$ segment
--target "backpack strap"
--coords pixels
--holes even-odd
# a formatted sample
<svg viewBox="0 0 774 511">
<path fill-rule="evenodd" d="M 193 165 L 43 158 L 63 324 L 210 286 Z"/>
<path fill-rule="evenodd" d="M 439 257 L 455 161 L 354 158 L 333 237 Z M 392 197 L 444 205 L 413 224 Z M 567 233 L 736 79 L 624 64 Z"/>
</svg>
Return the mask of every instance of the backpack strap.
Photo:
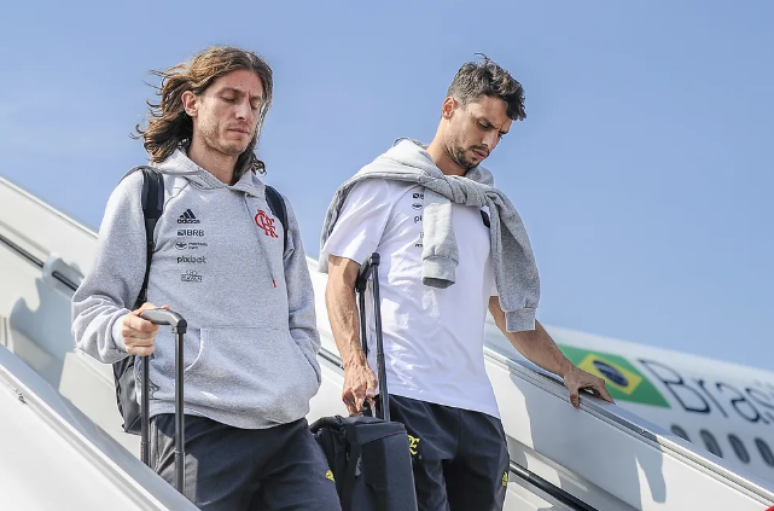
<svg viewBox="0 0 774 511">
<path fill-rule="evenodd" d="M 271 186 L 265 184 L 265 193 L 267 202 L 272 212 L 280 221 L 283 227 L 284 233 L 283 237 L 284 241 L 284 251 L 287 251 L 288 240 L 288 218 L 286 206 L 284 200 L 278 191 Z"/>
<path fill-rule="evenodd" d="M 142 285 L 135 307 L 138 308 L 147 301 L 147 289 L 152 255 L 155 247 L 154 238 L 154 233 L 156 225 L 163 211 L 164 197 L 164 186 L 162 174 L 156 169 L 147 166 L 139 167 L 143 173 L 142 205 L 144 218 L 146 237 L 146 265 L 144 279 Z"/>
<path fill-rule="evenodd" d="M 147 287 L 151 260 L 154 247 L 154 232 L 157 222 L 161 215 L 164 201 L 164 191 L 163 176 L 157 169 L 147 166 L 138 166 L 130 170 L 122 179 L 139 170 L 143 171 L 143 185 L 141 197 L 146 235 L 146 264 L 144 280 L 138 297 L 134 307 L 136 309 L 147 301 Z M 129 356 L 114 363 L 113 368 L 118 408 L 123 420 L 123 430 L 132 434 L 142 434 L 142 411 L 137 399 L 136 385 L 134 371 L 136 357 Z"/>
</svg>

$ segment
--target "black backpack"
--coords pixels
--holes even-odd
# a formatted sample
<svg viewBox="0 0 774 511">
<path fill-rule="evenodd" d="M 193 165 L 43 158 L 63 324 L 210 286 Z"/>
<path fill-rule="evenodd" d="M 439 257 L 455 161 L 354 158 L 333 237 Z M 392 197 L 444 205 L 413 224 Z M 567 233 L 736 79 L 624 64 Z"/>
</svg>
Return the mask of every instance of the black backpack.
<svg viewBox="0 0 774 511">
<path fill-rule="evenodd" d="M 163 176 L 157 169 L 147 166 L 140 166 L 134 168 L 127 173 L 125 177 L 138 170 L 143 171 L 142 206 L 143 210 L 146 236 L 146 268 L 143 283 L 139 294 L 134 306 L 135 310 L 147 301 L 147 288 L 151 261 L 154 248 L 154 233 L 156 225 L 163 212 L 164 198 L 164 189 Z M 123 419 L 122 426 L 125 432 L 139 435 L 141 431 L 141 409 L 137 399 L 134 374 L 135 356 L 129 356 L 113 364 L 117 404 Z M 285 234 L 285 250 L 287 250 L 288 219 L 285 203 L 278 191 L 270 186 L 266 185 L 266 199 L 273 214 L 281 221 Z"/>
</svg>

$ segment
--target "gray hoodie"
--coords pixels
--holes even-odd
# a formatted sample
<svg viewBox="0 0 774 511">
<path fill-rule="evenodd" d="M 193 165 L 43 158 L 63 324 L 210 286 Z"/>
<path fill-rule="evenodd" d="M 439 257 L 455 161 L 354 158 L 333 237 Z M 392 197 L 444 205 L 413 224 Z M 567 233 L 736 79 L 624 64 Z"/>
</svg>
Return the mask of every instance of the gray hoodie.
<svg viewBox="0 0 774 511">
<path fill-rule="evenodd" d="M 274 217 L 265 199 L 265 186 L 253 172 L 246 173 L 234 186 L 227 186 L 192 162 L 180 149 L 157 167 L 164 173 L 165 199 L 164 212 L 155 229 L 155 244 L 148 284 L 148 300 L 158 306 L 167 305 L 187 319 L 189 327 L 185 339 L 185 411 L 240 428 L 266 428 L 303 418 L 309 412 L 309 402 L 319 389 L 321 375 L 316 356 L 321 344 L 316 327 L 313 290 L 296 218 L 286 199 L 290 232 L 284 234 L 280 220 Z M 128 356 L 121 334 L 121 318 L 129 312 L 138 296 L 145 270 L 146 239 L 141 204 L 142 172 L 133 172 L 120 183 L 110 197 L 100 229 L 97 252 L 92 269 L 72 298 L 73 331 L 78 347 L 104 363 L 112 363 Z M 174 340 L 169 328 L 161 326 L 156 337 L 156 350 L 150 362 L 150 414 L 174 413 Z M 288 249 L 283 255 L 283 236 L 288 235 Z"/>
<path fill-rule="evenodd" d="M 491 241 L 494 272 L 501 305 L 506 317 L 506 327 L 509 332 L 535 329 L 535 311 L 538 305 L 540 288 L 537 268 L 526 230 L 518 213 L 505 194 L 495 188 L 492 174 L 480 165 L 468 171 L 464 177 L 443 175 L 421 143 L 406 139 L 399 139 L 394 146 L 364 167 L 337 190 L 326 215 L 321 242 L 322 247 L 332 232 L 348 193 L 353 185 L 364 179 L 387 179 L 419 184 L 425 187 L 423 221 L 423 283 L 429 286 L 444 288 L 454 284 L 458 257 L 457 244 L 452 226 L 452 202 L 469 206 L 488 207 L 491 217 Z M 327 272 L 327 260 L 321 259 L 318 264 L 321 271 Z"/>
</svg>

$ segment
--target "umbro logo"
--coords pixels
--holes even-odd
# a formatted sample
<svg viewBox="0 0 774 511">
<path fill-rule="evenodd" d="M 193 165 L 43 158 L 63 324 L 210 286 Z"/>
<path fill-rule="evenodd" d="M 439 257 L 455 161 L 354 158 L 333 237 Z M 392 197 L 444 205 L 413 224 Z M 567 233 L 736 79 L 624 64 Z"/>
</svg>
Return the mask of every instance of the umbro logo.
<svg viewBox="0 0 774 511">
<path fill-rule="evenodd" d="M 178 218 L 177 223 L 180 224 L 198 224 L 201 222 L 195 216 L 191 209 L 188 209 Z"/>
</svg>

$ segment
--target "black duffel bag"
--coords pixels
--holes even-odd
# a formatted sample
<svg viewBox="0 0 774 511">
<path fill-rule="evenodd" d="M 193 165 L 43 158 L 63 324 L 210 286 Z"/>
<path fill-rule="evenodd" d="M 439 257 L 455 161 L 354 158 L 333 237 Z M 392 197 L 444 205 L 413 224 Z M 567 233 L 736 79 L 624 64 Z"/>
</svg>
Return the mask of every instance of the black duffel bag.
<svg viewBox="0 0 774 511">
<path fill-rule="evenodd" d="M 373 275 L 373 291 L 379 387 L 379 397 L 376 413 L 377 417 L 369 416 L 371 412 L 366 406 L 364 416 L 348 417 L 335 416 L 322 418 L 310 425 L 310 430 L 326 455 L 344 511 L 417 511 L 417 504 L 408 435 L 404 425 L 390 420 L 382 335 L 378 276 L 379 254 L 375 252 L 362 266 L 356 285 L 359 301 L 362 346 L 367 356 L 365 300 L 364 295 L 370 275 Z"/>
<path fill-rule="evenodd" d="M 402 424 L 373 417 L 346 417 L 336 416 L 319 419 L 310 428 L 325 453 L 335 480 L 343 511 L 415 511 L 417 507 L 407 432 Z"/>
</svg>

